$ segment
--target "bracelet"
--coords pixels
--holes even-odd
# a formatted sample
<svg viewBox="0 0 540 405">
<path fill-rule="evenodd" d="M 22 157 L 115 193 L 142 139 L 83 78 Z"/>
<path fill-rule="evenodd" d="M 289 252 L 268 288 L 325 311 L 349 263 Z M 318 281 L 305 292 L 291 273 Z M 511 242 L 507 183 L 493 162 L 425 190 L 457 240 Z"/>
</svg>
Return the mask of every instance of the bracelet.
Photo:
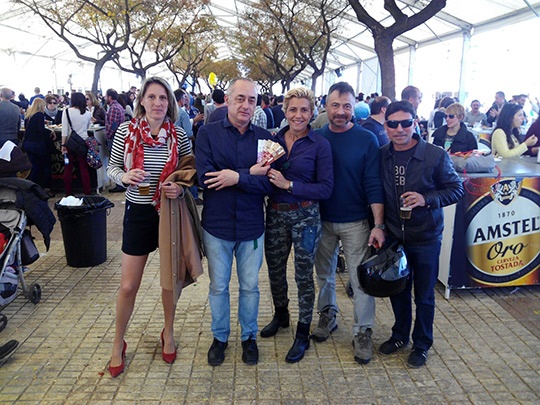
<svg viewBox="0 0 540 405">
<path fill-rule="evenodd" d="M 374 228 L 378 229 L 385 230 L 385 225 L 383 224 L 376 224 L 375 223 Z"/>
</svg>

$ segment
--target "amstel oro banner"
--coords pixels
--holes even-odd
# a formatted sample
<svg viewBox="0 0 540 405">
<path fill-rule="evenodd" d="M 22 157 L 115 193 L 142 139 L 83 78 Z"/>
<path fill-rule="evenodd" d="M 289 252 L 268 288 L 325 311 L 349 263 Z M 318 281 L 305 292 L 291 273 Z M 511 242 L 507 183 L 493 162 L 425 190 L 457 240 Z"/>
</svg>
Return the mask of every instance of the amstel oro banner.
<svg viewBox="0 0 540 405">
<path fill-rule="evenodd" d="M 467 190 L 456 211 L 456 224 L 451 266 L 454 271 L 457 264 L 466 265 L 467 279 L 456 275 L 451 283 L 455 287 L 476 287 L 540 284 L 540 178 L 531 177 L 529 178 L 503 178 L 499 180 L 491 178 L 475 178 L 467 182 Z M 466 252 L 466 260 L 459 258 L 459 252 L 463 257 L 463 248 Z M 463 238 L 458 243 L 460 233 Z M 462 226 L 458 226 L 458 222 L 462 222 Z"/>
</svg>

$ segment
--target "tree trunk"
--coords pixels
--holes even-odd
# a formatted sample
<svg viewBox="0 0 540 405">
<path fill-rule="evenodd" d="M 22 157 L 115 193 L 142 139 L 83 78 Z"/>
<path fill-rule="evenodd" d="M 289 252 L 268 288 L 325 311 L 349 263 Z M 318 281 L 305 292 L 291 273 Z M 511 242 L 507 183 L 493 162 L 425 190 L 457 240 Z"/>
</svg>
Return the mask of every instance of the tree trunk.
<svg viewBox="0 0 540 405">
<path fill-rule="evenodd" d="M 316 88 L 316 84 L 318 77 L 320 77 L 322 75 L 322 71 L 320 70 L 315 70 L 311 77 L 311 89 L 315 94 Z"/>
<path fill-rule="evenodd" d="M 105 59 L 102 58 L 95 63 L 94 68 L 94 72 L 92 85 L 91 92 L 95 95 L 99 94 L 98 93 L 98 85 L 100 78 L 100 73 L 104 65 L 108 59 L 109 58 Z"/>
<path fill-rule="evenodd" d="M 381 73 L 381 78 L 382 88 L 381 95 L 390 98 L 391 100 L 395 100 L 396 91 L 395 86 L 395 69 L 393 49 L 392 46 L 394 39 L 384 34 L 374 34 L 375 50 L 378 56 Z"/>
<path fill-rule="evenodd" d="M 289 87 L 289 81 L 287 79 L 283 79 L 281 82 L 282 88 L 282 94 L 285 94 Z"/>
</svg>

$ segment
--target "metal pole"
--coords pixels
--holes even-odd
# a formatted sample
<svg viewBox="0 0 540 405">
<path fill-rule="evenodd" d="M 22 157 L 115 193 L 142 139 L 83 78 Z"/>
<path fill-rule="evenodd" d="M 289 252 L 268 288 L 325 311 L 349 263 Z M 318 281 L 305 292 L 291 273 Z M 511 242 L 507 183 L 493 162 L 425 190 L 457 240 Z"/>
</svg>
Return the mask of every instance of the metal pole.
<svg viewBox="0 0 540 405">
<path fill-rule="evenodd" d="M 414 71 L 416 60 L 416 46 L 412 45 L 409 48 L 409 56 L 408 77 L 408 85 L 412 85 L 414 81 Z"/>
<path fill-rule="evenodd" d="M 361 91 L 362 73 L 362 61 L 358 61 L 357 64 L 357 75 L 356 90 L 356 94 L 357 94 Z"/>
<path fill-rule="evenodd" d="M 470 45 L 471 36 L 470 32 L 464 32 L 463 35 L 462 58 L 461 57 L 460 76 L 459 85 L 458 98 L 460 103 L 463 104 L 467 95 L 466 88 L 466 74 L 469 61 L 469 56 L 471 44 Z"/>
</svg>

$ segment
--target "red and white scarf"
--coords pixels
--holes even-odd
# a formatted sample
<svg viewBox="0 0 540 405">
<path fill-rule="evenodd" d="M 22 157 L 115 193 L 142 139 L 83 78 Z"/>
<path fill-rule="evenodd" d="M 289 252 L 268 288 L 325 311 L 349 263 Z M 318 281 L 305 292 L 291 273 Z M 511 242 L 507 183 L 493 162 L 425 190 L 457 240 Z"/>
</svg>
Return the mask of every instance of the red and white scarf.
<svg viewBox="0 0 540 405">
<path fill-rule="evenodd" d="M 153 197 L 151 202 L 159 213 L 160 201 L 161 184 L 176 168 L 178 161 L 177 134 L 173 123 L 168 119 L 163 123 L 157 138 L 153 138 L 150 131 L 150 126 L 146 118 L 139 119 L 135 118 L 130 121 L 128 133 L 124 145 L 124 163 L 126 172 L 136 168 L 144 170 L 144 150 L 143 143 L 153 148 L 162 146 L 166 144 L 168 148 L 168 158 L 161 174 Z"/>
</svg>

